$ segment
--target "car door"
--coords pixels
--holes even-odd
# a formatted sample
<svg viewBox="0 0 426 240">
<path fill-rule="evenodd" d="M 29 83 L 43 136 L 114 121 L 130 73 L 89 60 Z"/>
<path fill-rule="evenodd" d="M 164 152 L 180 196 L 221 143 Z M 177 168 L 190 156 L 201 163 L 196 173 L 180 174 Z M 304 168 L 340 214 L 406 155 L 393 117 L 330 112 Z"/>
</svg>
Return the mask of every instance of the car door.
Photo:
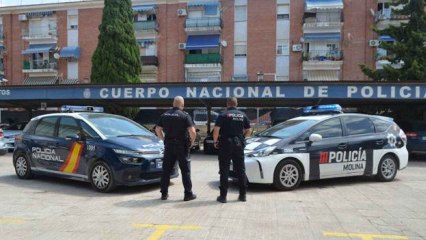
<svg viewBox="0 0 426 240">
<path fill-rule="evenodd" d="M 81 138 L 82 132 L 80 126 L 75 118 L 66 116 L 60 118 L 58 128 L 58 136 L 57 151 L 60 156 L 64 159 L 63 163 L 59 166 L 58 171 L 59 171 L 65 174 L 80 175 L 81 171 L 80 168 L 83 169 L 85 168 L 85 161 L 82 156 L 84 156 L 83 152 L 84 152 L 85 145 Z M 74 138 L 70 136 L 78 136 L 78 138 Z"/>
<path fill-rule="evenodd" d="M 343 176 L 358 175 L 371 174 L 373 163 L 373 149 L 382 147 L 385 143 L 384 137 L 380 134 L 376 134 L 374 124 L 368 116 L 362 116 L 351 115 L 347 116 L 343 116 L 342 118 L 344 125 L 345 135 L 347 135 L 348 141 L 348 149 L 341 174 Z"/>
<path fill-rule="evenodd" d="M 302 139 L 307 142 L 307 152 L 309 153 L 310 163 L 309 179 L 311 180 L 334 177 L 339 175 L 341 166 L 340 165 L 337 158 L 337 152 L 346 150 L 347 146 L 347 139 L 343 135 L 343 130 L 341 120 L 338 116 L 324 121 L 314 126 L 303 134 Z M 322 140 L 315 142 L 308 142 L 310 134 L 318 134 L 322 136 Z"/>
<path fill-rule="evenodd" d="M 52 116 L 50 117 L 45 117 L 39 120 L 36 127 L 35 127 L 33 136 L 27 141 L 29 141 L 32 165 L 37 170 L 53 171 L 57 170 L 64 158 L 56 153 L 56 145 L 58 141 L 56 134 L 57 128 L 58 116 Z"/>
</svg>

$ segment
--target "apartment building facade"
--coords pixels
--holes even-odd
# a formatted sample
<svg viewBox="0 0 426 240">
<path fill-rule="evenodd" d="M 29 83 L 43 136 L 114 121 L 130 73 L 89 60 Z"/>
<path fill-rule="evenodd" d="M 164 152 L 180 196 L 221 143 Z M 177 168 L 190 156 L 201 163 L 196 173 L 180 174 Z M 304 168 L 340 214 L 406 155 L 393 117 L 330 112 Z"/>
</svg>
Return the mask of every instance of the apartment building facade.
<svg viewBox="0 0 426 240">
<path fill-rule="evenodd" d="M 371 67 L 381 68 L 390 61 L 386 60 L 389 54 L 378 46 L 379 41 L 394 41 L 388 36 L 378 36 L 371 30 L 375 25 L 382 28 L 408 20 L 406 16 L 395 16 L 386 0 L 302 0 L 298 1 L 282 0 L 207 0 L 203 1 L 181 0 L 134 0 L 133 4 L 135 36 L 139 45 L 142 65 L 141 82 L 204 82 L 227 81 L 332 81 L 349 80 L 358 81 L 367 79 L 360 70 L 359 64 L 365 64 Z M 0 73 L 9 85 L 65 84 L 90 83 L 91 58 L 96 48 L 103 9 L 103 1 L 90 1 L 10 7 L 0 8 Z"/>
</svg>

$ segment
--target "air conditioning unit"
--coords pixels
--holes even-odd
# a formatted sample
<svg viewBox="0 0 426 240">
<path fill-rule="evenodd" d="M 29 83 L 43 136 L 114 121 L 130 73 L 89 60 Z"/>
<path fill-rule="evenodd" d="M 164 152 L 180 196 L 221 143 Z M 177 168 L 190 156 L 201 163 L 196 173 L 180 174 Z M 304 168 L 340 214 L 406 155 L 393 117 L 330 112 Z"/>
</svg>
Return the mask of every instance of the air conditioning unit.
<svg viewBox="0 0 426 240">
<path fill-rule="evenodd" d="M 179 43 L 178 45 L 178 49 L 183 50 L 187 49 L 186 48 L 186 43 Z"/>
<path fill-rule="evenodd" d="M 369 46 L 372 47 L 378 47 L 380 45 L 380 41 L 378 40 L 370 40 L 369 42 Z"/>
<path fill-rule="evenodd" d="M 18 14 L 19 21 L 27 21 L 28 19 L 26 15 L 24 14 L 20 14 L 19 16 Z"/>
<path fill-rule="evenodd" d="M 302 45 L 303 44 L 293 44 L 292 47 L 292 51 L 295 52 L 301 52 L 303 50 Z"/>
<path fill-rule="evenodd" d="M 177 11 L 177 15 L 180 16 L 187 16 L 187 12 L 186 9 L 178 9 Z"/>
</svg>

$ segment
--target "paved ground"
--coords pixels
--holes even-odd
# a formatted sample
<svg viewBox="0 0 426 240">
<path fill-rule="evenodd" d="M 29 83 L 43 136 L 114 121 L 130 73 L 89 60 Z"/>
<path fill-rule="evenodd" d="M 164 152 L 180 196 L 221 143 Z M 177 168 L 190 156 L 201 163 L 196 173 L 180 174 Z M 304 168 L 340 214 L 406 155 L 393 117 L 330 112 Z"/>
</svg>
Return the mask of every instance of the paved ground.
<svg viewBox="0 0 426 240">
<path fill-rule="evenodd" d="M 180 179 L 173 179 L 174 184 L 170 188 L 170 201 L 159 201 L 159 185 L 125 188 L 121 188 L 110 194 L 102 194 L 92 191 L 90 184 L 47 177 L 38 177 L 32 180 L 20 180 L 15 176 L 10 155 L 0 157 L 0 240 L 19 239 L 70 239 L 74 240 L 105 239 L 172 239 L 176 240 L 203 239 L 381 239 L 426 239 L 426 157 L 410 162 L 409 168 L 399 173 L 396 180 L 390 183 L 379 183 L 370 178 L 357 178 L 330 180 L 302 183 L 300 189 L 292 192 L 278 192 L 267 186 L 258 185 L 249 187 L 248 203 L 236 202 L 238 191 L 236 185 L 232 185 L 228 204 L 220 204 L 215 201 L 218 191 L 217 158 L 200 154 L 193 155 L 193 175 L 194 189 L 200 198 L 192 202 L 183 202 L 183 188 Z"/>
</svg>

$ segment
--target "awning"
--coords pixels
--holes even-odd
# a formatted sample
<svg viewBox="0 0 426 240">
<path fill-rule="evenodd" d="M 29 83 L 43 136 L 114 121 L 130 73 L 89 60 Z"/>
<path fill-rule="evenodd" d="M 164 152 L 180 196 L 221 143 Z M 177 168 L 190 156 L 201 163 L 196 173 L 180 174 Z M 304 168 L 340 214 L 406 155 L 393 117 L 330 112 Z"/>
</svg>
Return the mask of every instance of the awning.
<svg viewBox="0 0 426 240">
<path fill-rule="evenodd" d="M 78 47 L 72 46 L 68 46 L 70 47 L 65 47 L 60 50 L 60 57 L 63 58 L 74 58 L 78 59 L 80 56 L 80 48 Z"/>
<path fill-rule="evenodd" d="M 339 71 L 333 70 L 313 70 L 311 71 L 306 71 L 306 77 L 307 81 L 339 81 Z"/>
<path fill-rule="evenodd" d="M 149 45 L 155 43 L 155 39 L 137 39 L 138 44 L 143 47 L 147 45 Z"/>
<path fill-rule="evenodd" d="M 0 44 L 0 49 L 4 49 L 5 48 L 3 44 L 1 42 Z"/>
<path fill-rule="evenodd" d="M 204 7 L 205 13 L 207 15 L 217 15 L 218 7 L 218 3 L 217 1 L 213 1 L 211 2 L 189 2 L 187 6 L 189 7 L 187 8 L 196 7 Z"/>
<path fill-rule="evenodd" d="M 26 16 L 29 17 L 40 17 L 47 16 L 51 16 L 55 13 L 52 11 L 42 11 L 38 12 L 32 12 L 26 13 Z"/>
<path fill-rule="evenodd" d="M 187 50 L 196 50 L 208 48 L 217 48 L 219 45 L 219 41 L 220 35 L 196 35 L 192 36 L 188 36 L 186 47 Z"/>
<path fill-rule="evenodd" d="M 156 5 L 140 5 L 136 6 L 133 6 L 133 10 L 134 12 L 143 13 L 154 12 L 156 9 Z"/>
<path fill-rule="evenodd" d="M 59 80 L 59 84 L 65 84 L 63 85 L 70 84 L 78 84 L 79 82 L 79 80 L 77 79 L 64 79 L 60 81 Z"/>
<path fill-rule="evenodd" d="M 340 40 L 341 38 L 341 34 L 339 33 L 312 33 L 308 34 L 305 34 L 304 37 L 305 40 Z"/>
<path fill-rule="evenodd" d="M 24 80 L 24 85 L 53 85 L 57 83 L 58 77 L 56 76 L 54 77 L 30 77 Z"/>
<path fill-rule="evenodd" d="M 385 35 L 381 36 L 379 36 L 379 40 L 382 41 L 392 42 L 396 40 L 395 39 L 389 36 Z"/>
<path fill-rule="evenodd" d="M 343 9 L 343 0 L 306 0 L 305 2 L 307 11 L 322 10 L 336 10 Z"/>
<path fill-rule="evenodd" d="M 22 54 L 25 55 L 37 53 L 45 53 L 49 52 L 54 48 L 57 46 L 54 44 L 31 44 L 30 43 L 29 48 L 25 49 L 27 50 L 22 51 Z"/>
</svg>

